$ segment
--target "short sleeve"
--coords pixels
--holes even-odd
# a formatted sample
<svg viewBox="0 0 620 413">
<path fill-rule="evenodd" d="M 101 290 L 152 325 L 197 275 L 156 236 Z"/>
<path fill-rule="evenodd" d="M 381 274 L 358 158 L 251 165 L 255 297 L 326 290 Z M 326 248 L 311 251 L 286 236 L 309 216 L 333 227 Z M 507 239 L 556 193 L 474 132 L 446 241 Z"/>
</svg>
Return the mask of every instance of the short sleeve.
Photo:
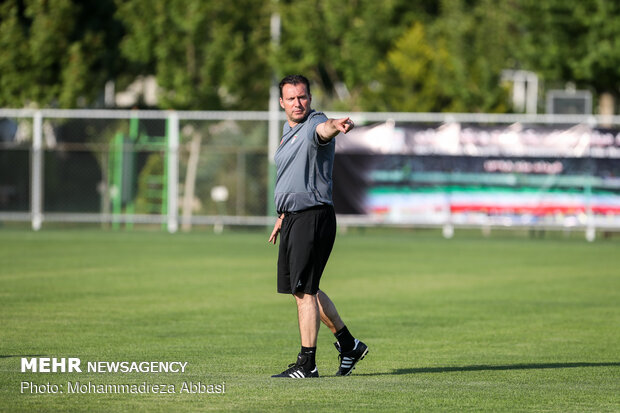
<svg viewBox="0 0 620 413">
<path fill-rule="evenodd" d="M 316 129 L 319 124 L 323 123 L 328 120 L 327 116 L 322 112 L 313 112 L 310 116 L 308 120 L 309 131 L 310 131 L 309 136 L 312 140 L 313 143 L 319 146 L 323 146 L 329 144 L 329 142 L 322 142 L 318 136 Z"/>
</svg>

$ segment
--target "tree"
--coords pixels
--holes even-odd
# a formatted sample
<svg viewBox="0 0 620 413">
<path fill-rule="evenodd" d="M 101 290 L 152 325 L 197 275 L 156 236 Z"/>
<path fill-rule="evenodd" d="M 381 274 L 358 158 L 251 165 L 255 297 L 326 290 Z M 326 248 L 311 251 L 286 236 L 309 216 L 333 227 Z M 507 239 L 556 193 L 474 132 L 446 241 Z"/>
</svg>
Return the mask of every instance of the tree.
<svg viewBox="0 0 620 413">
<path fill-rule="evenodd" d="M 42 107 L 97 106 L 107 80 L 114 80 L 121 91 L 140 75 L 154 75 L 160 88 L 160 107 L 176 109 L 266 109 L 272 74 L 304 73 L 311 79 L 316 103 L 325 109 L 357 110 L 510 111 L 499 77 L 504 68 L 536 71 L 547 86 L 558 87 L 573 81 L 578 87 L 620 95 L 620 3 L 607 0 L 584 0 L 576 3 L 559 0 L 418 0 L 353 0 L 345 2 L 334 0 L 99 0 L 91 3 L 74 0 L 5 0 L 0 3 L 0 105 L 16 107 L 32 104 Z M 282 20 L 280 47 L 274 52 L 270 44 L 270 15 L 277 10 Z"/>
<path fill-rule="evenodd" d="M 454 74 L 454 69 L 444 44 L 434 46 L 429 43 L 425 27 L 422 23 L 415 23 L 405 34 L 401 36 L 387 55 L 385 61 L 379 63 L 376 72 L 378 78 L 377 85 L 370 89 L 365 96 L 366 104 L 369 110 L 388 111 L 416 111 L 429 112 L 441 107 L 450 110 L 457 110 L 456 106 L 452 107 L 453 100 L 445 89 L 445 84 L 442 79 L 448 78 Z"/>
<path fill-rule="evenodd" d="M 374 74 L 376 82 L 364 92 L 364 106 L 369 110 L 440 112 L 465 112 L 506 111 L 506 95 L 500 84 L 500 76 L 511 53 L 510 33 L 512 29 L 509 17 L 511 9 L 499 7 L 487 0 L 480 1 L 470 10 L 465 11 L 465 2 L 461 0 L 443 0 L 437 18 L 426 25 L 417 21 L 401 36 L 396 40 L 384 59 L 377 64 Z"/>
<path fill-rule="evenodd" d="M 268 3 L 243 0 L 232 2 L 224 2 L 217 0 L 117 0 L 117 17 L 125 26 L 127 33 L 121 44 L 121 53 L 137 67 L 137 73 L 154 74 L 161 89 L 160 107 L 180 109 L 266 109 L 268 103 L 270 71 L 269 62 L 269 14 Z"/>
<path fill-rule="evenodd" d="M 69 0 L 8 0 L 0 4 L 0 47 L 4 51 L 0 56 L 0 106 L 22 106 L 27 105 L 73 107 L 80 105 L 78 99 L 83 97 L 81 105 L 92 104 L 100 93 L 106 80 L 114 77 L 115 43 L 119 37 L 118 27 L 112 20 L 108 0 L 101 0 L 86 8 Z"/>
<path fill-rule="evenodd" d="M 523 35 L 523 41 L 519 50 L 519 57 L 524 64 L 540 72 L 548 84 L 561 87 L 567 82 L 575 82 L 578 88 L 590 88 L 599 93 L 608 92 L 620 98 L 620 5 L 617 1 L 597 0 L 585 0 L 577 2 L 566 2 L 559 0 L 552 0 L 541 2 L 534 0 L 521 0 L 520 14 L 522 18 L 521 31 Z"/>
<path fill-rule="evenodd" d="M 394 39 L 404 32 L 415 19 L 427 19 L 436 6 L 434 1 L 387 0 L 379 2 L 372 0 L 361 0 L 346 2 L 334 0 L 312 0 L 308 1 L 282 1 L 278 8 L 282 21 L 282 36 L 281 44 L 274 63 L 280 75 L 295 73 L 304 73 L 316 87 L 312 93 L 323 108 L 363 109 L 364 105 L 359 93 L 374 81 L 374 73 L 377 63 L 383 60 Z"/>
</svg>

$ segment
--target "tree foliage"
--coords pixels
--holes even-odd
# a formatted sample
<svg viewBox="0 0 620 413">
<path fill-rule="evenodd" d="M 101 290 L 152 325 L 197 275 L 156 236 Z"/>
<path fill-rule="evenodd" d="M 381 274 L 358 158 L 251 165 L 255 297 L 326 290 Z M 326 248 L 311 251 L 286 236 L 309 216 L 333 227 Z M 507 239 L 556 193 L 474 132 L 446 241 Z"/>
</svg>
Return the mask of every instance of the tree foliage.
<svg viewBox="0 0 620 413">
<path fill-rule="evenodd" d="M 378 63 L 374 75 L 375 82 L 369 85 L 364 95 L 364 105 L 368 110 L 409 111 L 427 111 L 476 112 L 507 111 L 505 93 L 500 84 L 500 73 L 510 62 L 511 47 L 510 42 L 512 28 L 509 19 L 511 9 L 491 4 L 489 0 L 480 1 L 474 8 L 467 8 L 464 0 L 443 0 L 437 14 L 427 25 L 417 20 L 403 35 L 397 38 L 383 60 Z"/>
<path fill-rule="evenodd" d="M 620 97 L 620 3 L 616 1 L 602 0 L 582 0 L 578 2 L 568 2 L 560 0 L 550 0 L 542 2 L 535 0 L 521 0 L 520 16 L 522 25 L 523 40 L 519 51 L 520 59 L 529 64 L 531 68 L 539 72 L 548 83 L 557 87 L 563 87 L 565 82 L 574 82 L 579 88 L 589 88 L 598 93 L 608 92 Z"/>
<path fill-rule="evenodd" d="M 524 0 L 381 0 L 294 0 L 100 0 L 88 3 L 72 0 L 4 0 L 0 8 L 0 105 L 16 107 L 32 104 L 42 107 L 73 107 L 98 105 L 106 82 L 113 79 L 120 91 L 140 75 L 155 75 L 160 91 L 160 108 L 266 110 L 272 77 L 304 72 L 311 80 L 316 103 L 325 109 L 412 111 L 505 112 L 511 110 L 500 77 L 503 69 L 522 69 L 536 72 L 546 87 L 562 87 L 567 81 L 597 93 L 608 92 L 620 97 L 620 3 L 607 0 L 584 0 L 580 2 Z M 282 21 L 279 46 L 271 47 L 270 16 L 278 12 Z"/>
<path fill-rule="evenodd" d="M 31 104 L 42 106 L 77 107 L 82 103 L 92 102 L 99 95 L 106 80 L 114 77 L 117 58 L 115 40 L 118 36 L 118 24 L 113 20 L 107 0 L 100 0 L 87 7 L 70 0 L 6 0 L 0 4 L 0 60 L 0 105 L 18 107 Z"/>
<path fill-rule="evenodd" d="M 269 11 L 262 2 L 243 0 L 232 2 L 196 0 L 117 0 L 118 18 L 124 23 L 127 33 L 121 44 L 122 54 L 139 68 L 142 73 L 154 74 L 162 91 L 161 106 L 165 108 L 192 109 L 229 109 L 266 108 L 269 85 Z"/>
<path fill-rule="evenodd" d="M 345 2 L 334 0 L 314 0 L 302 2 L 294 1 L 283 2 L 278 9 L 282 19 L 282 38 L 275 64 L 280 75 L 291 73 L 305 73 L 320 89 L 322 100 L 326 103 L 343 98 L 347 106 L 362 109 L 358 96 L 362 86 L 372 82 L 377 62 L 381 61 L 395 38 L 405 31 L 410 23 L 419 18 L 427 16 L 434 6 L 430 1 L 412 2 L 408 0 L 387 0 L 379 2 L 372 0 L 361 0 Z"/>
</svg>

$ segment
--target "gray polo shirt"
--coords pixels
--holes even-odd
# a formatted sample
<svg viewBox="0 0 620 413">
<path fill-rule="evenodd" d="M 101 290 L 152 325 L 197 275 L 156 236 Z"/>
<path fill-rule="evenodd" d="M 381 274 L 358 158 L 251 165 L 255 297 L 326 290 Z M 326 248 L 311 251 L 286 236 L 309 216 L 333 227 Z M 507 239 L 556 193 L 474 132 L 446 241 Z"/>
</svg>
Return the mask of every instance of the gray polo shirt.
<svg viewBox="0 0 620 413">
<path fill-rule="evenodd" d="M 335 138 L 324 144 L 316 134 L 316 127 L 328 119 L 322 112 L 312 110 L 306 120 L 292 128 L 285 122 L 282 139 L 275 155 L 277 173 L 274 198 L 277 213 L 298 211 L 323 204 L 333 205 L 332 196 L 332 174 L 335 151 Z"/>
</svg>

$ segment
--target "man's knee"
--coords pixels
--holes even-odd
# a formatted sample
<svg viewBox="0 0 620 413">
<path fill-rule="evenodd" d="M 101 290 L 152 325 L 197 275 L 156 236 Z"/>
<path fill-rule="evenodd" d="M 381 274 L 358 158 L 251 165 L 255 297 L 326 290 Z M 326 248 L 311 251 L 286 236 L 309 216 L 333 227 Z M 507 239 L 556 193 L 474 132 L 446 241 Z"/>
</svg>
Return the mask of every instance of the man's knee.
<svg viewBox="0 0 620 413">
<path fill-rule="evenodd" d="M 293 294 L 298 304 L 313 302 L 317 302 L 317 294 L 310 294 L 302 292 L 297 292 Z"/>
</svg>

